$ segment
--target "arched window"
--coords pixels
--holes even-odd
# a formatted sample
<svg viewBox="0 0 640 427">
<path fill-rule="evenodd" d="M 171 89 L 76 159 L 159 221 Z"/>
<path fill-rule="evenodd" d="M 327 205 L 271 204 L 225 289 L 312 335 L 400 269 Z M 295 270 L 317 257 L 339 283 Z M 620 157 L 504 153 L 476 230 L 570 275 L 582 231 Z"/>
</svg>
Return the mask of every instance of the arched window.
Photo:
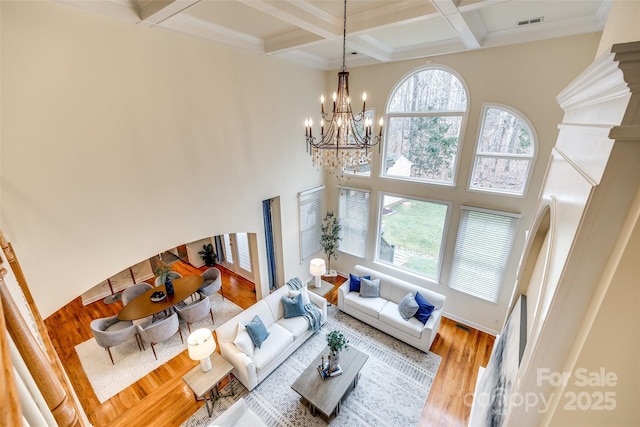
<svg viewBox="0 0 640 427">
<path fill-rule="evenodd" d="M 399 83 L 393 92 L 387 106 L 387 124 L 382 174 L 387 177 L 441 184 L 454 184 L 456 168 L 464 119 L 467 113 L 467 92 L 460 79 L 448 70 L 432 67 L 414 72 Z"/>
<path fill-rule="evenodd" d="M 533 166 L 535 151 L 535 136 L 531 126 L 526 118 L 520 113 L 508 107 L 487 104 L 484 108 L 482 124 L 477 144 L 475 160 L 469 187 L 470 189 L 517 195 L 524 195 Z"/>
</svg>

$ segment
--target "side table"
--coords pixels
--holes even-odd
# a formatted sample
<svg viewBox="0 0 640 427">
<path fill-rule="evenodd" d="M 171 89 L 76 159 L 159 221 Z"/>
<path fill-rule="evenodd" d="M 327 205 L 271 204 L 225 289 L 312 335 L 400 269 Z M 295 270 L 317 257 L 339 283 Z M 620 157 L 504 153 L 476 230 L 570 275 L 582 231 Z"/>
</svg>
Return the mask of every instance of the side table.
<svg viewBox="0 0 640 427">
<path fill-rule="evenodd" d="M 311 282 L 307 287 L 308 290 L 322 297 L 326 297 L 327 293 L 329 296 L 328 301 L 328 305 L 332 305 L 331 300 L 332 302 L 332 296 L 334 285 L 326 281 L 322 280 L 321 283 L 321 288 L 316 288 Z"/>
<path fill-rule="evenodd" d="M 190 387 L 194 394 L 196 401 L 204 400 L 209 417 L 212 416 L 215 402 L 218 398 L 235 395 L 231 373 L 233 366 L 217 353 L 211 354 L 212 369 L 207 372 L 203 372 L 199 364 L 182 377 L 186 384 Z M 221 395 L 218 389 L 219 383 L 226 377 L 228 378 L 230 389 L 229 393 Z"/>
</svg>

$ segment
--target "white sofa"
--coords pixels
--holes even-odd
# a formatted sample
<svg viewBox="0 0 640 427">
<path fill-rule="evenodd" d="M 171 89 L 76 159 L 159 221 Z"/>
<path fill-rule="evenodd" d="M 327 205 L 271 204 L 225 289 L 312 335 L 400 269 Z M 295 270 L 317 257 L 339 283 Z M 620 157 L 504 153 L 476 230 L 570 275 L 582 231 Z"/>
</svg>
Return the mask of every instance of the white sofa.
<svg viewBox="0 0 640 427">
<path fill-rule="evenodd" d="M 254 412 L 250 410 L 247 406 L 244 398 L 241 398 L 232 405 L 232 406 L 210 423 L 207 425 L 217 427 L 255 427 L 266 426 L 257 416 Z"/>
<path fill-rule="evenodd" d="M 303 317 L 284 318 L 283 296 L 288 296 L 290 289 L 285 285 L 280 288 L 221 325 L 215 330 L 221 354 L 226 360 L 234 366 L 232 373 L 249 391 L 253 389 L 284 361 L 294 351 L 314 333 L 309 327 L 307 320 Z M 261 348 L 254 347 L 254 354 L 250 357 L 239 349 L 234 342 L 236 338 L 239 322 L 246 326 L 258 314 L 270 335 L 262 344 Z M 309 300 L 320 309 L 323 325 L 327 319 L 327 300 L 313 293 L 308 291 Z"/>
<path fill-rule="evenodd" d="M 365 298 L 360 296 L 358 292 L 350 291 L 350 281 L 348 280 L 338 288 L 338 309 L 390 335 L 425 352 L 428 352 L 439 329 L 445 301 L 445 296 L 410 283 L 359 265 L 354 268 L 354 275 L 361 276 L 371 275 L 371 279 L 380 279 L 380 296 L 376 298 Z M 404 321 L 398 310 L 398 303 L 410 292 L 415 295 L 417 291 L 432 304 L 435 308 L 425 325 L 414 317 Z"/>
</svg>

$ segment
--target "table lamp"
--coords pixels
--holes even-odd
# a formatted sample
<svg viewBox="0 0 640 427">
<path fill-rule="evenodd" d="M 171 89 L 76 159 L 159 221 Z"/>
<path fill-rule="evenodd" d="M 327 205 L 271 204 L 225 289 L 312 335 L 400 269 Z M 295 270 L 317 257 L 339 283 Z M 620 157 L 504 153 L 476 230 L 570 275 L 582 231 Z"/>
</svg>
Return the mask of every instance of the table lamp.
<svg viewBox="0 0 640 427">
<path fill-rule="evenodd" d="M 310 261 L 310 266 L 309 271 L 311 275 L 315 277 L 315 281 L 314 284 L 316 288 L 321 288 L 321 276 L 325 274 L 326 270 L 325 261 L 320 258 L 315 258 Z"/>
<path fill-rule="evenodd" d="M 216 343 L 210 330 L 206 328 L 202 328 L 196 330 L 188 336 L 187 340 L 188 350 L 188 354 L 191 359 L 200 361 L 203 372 L 211 370 L 212 366 L 210 357 L 216 349 Z"/>
</svg>

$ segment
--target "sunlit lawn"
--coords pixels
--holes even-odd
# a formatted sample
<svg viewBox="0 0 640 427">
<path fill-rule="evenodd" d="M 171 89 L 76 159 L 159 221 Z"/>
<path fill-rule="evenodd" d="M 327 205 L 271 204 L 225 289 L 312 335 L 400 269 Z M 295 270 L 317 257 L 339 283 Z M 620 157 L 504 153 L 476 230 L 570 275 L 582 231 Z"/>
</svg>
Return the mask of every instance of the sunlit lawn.
<svg viewBox="0 0 640 427">
<path fill-rule="evenodd" d="M 406 200 L 389 207 L 395 212 L 384 216 L 383 220 L 384 226 L 384 238 L 391 244 L 395 245 L 396 250 L 404 249 L 416 253 L 409 257 L 403 267 L 410 270 L 435 278 L 437 270 L 437 262 L 439 255 L 447 208 L 446 205 L 414 200 Z"/>
</svg>

